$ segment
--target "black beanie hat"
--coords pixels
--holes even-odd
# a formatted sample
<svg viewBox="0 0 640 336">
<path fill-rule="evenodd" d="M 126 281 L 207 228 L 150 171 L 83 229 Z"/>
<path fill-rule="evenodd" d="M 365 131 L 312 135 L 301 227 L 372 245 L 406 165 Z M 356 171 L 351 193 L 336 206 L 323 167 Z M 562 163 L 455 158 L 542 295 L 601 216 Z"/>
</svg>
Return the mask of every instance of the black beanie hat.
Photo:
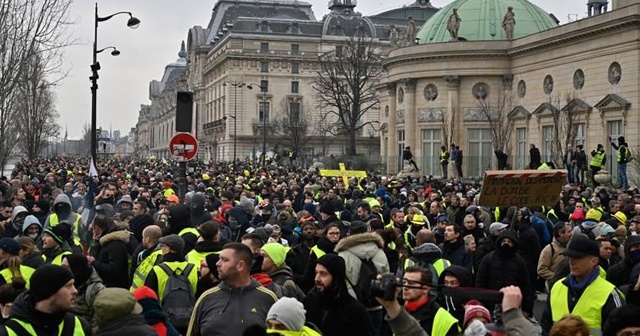
<svg viewBox="0 0 640 336">
<path fill-rule="evenodd" d="M 316 263 L 323 265 L 331 274 L 335 280 L 344 282 L 346 277 L 346 269 L 345 262 L 343 258 L 337 255 L 333 254 L 326 254 L 318 259 Z"/>
<path fill-rule="evenodd" d="M 45 233 L 50 235 L 59 245 L 62 245 L 65 241 L 69 241 L 72 235 L 72 230 L 71 225 L 65 222 L 62 222 L 57 225 L 49 229 L 45 229 Z"/>
<path fill-rule="evenodd" d="M 617 332 L 623 329 L 630 327 L 640 327 L 640 321 L 638 318 L 640 315 L 640 306 L 633 304 L 626 304 L 612 311 L 609 317 L 604 325 L 603 332 L 603 336 L 615 336 Z"/>
<path fill-rule="evenodd" d="M 75 278 L 74 277 L 71 271 L 61 266 L 53 265 L 43 265 L 36 269 L 36 270 L 32 275 L 30 279 L 30 292 L 34 303 L 42 301 L 54 295 L 71 280 Z"/>
<path fill-rule="evenodd" d="M 76 287 L 78 287 L 85 283 L 90 277 L 92 273 L 92 268 L 90 267 L 86 258 L 84 255 L 70 254 L 63 257 L 67 260 L 70 269 L 75 279 L 75 283 Z"/>
<path fill-rule="evenodd" d="M 219 254 L 213 253 L 211 254 L 210 254 L 205 257 L 206 261 L 211 273 L 217 278 L 219 278 L 219 276 L 216 264 L 219 260 Z"/>
</svg>

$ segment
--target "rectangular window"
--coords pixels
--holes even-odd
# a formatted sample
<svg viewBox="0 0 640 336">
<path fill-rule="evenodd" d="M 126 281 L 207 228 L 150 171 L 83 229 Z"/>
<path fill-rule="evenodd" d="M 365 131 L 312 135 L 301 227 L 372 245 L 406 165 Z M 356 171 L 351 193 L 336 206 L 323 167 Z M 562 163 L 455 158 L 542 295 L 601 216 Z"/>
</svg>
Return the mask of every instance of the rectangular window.
<svg viewBox="0 0 640 336">
<path fill-rule="evenodd" d="M 524 169 L 527 164 L 528 157 L 527 138 L 526 140 L 527 132 L 527 128 L 517 128 L 516 132 L 517 148 L 517 169 Z"/>
<path fill-rule="evenodd" d="M 469 143 L 468 147 L 467 164 L 467 172 L 463 176 L 483 178 L 485 170 L 492 170 L 493 148 L 493 143 L 490 129 L 468 129 L 468 135 Z"/>
<path fill-rule="evenodd" d="M 605 150 L 608 150 L 607 157 L 607 162 L 606 164 L 609 171 L 615 184 L 618 177 L 617 160 L 617 151 L 610 145 L 605 145 Z M 608 135 L 613 141 L 617 143 L 617 138 L 620 136 L 624 136 L 624 130 L 622 125 L 622 121 L 617 120 L 615 121 L 609 121 L 607 124 L 607 129 Z"/>
<path fill-rule="evenodd" d="M 261 52 L 267 52 L 269 49 L 269 43 L 265 42 L 263 42 L 260 44 L 260 48 Z"/>
<path fill-rule="evenodd" d="M 291 44 L 291 53 L 294 54 L 298 54 L 299 52 L 299 44 Z"/>
<path fill-rule="evenodd" d="M 542 131 L 543 143 L 543 147 L 542 149 L 543 153 L 541 153 L 542 158 L 542 162 L 546 162 L 552 159 L 554 139 L 554 126 L 543 126 Z"/>
<path fill-rule="evenodd" d="M 267 80 L 261 80 L 260 85 L 260 91 L 263 92 L 268 92 L 269 85 L 269 81 Z"/>
<path fill-rule="evenodd" d="M 290 102 L 289 104 L 289 108 L 291 125 L 295 125 L 294 126 L 298 125 L 298 124 L 300 120 L 300 112 L 301 106 L 300 108 L 300 103 L 296 102 Z"/>
<path fill-rule="evenodd" d="M 292 63 L 291 73 L 294 74 L 299 74 L 299 63 Z"/>
<path fill-rule="evenodd" d="M 267 62 L 261 62 L 260 64 L 260 68 L 262 73 L 266 73 L 269 72 L 269 63 Z"/>
<path fill-rule="evenodd" d="M 586 124 L 584 123 L 578 123 L 580 124 L 576 124 L 576 136 L 574 142 L 574 147 L 578 146 L 579 145 L 583 145 L 583 147 L 586 147 Z"/>
<path fill-rule="evenodd" d="M 298 92 L 299 94 L 299 82 L 297 81 L 292 81 L 291 84 L 291 93 L 297 94 Z"/>
<path fill-rule="evenodd" d="M 259 102 L 259 122 L 261 123 L 265 123 L 265 117 L 266 119 L 266 123 L 269 123 L 269 117 L 270 103 L 268 102 Z"/>
<path fill-rule="evenodd" d="M 405 132 L 404 130 L 400 130 L 398 131 L 397 132 L 397 144 L 398 148 L 397 165 L 397 171 L 401 171 L 403 167 L 402 153 L 404 149 L 405 145 Z"/>
<path fill-rule="evenodd" d="M 421 131 L 422 137 L 422 161 L 422 169 L 425 175 L 441 176 L 441 171 L 439 163 L 440 147 L 442 142 L 441 139 L 441 130 L 437 129 L 424 129 Z M 419 162 L 417 159 L 413 159 Z"/>
<path fill-rule="evenodd" d="M 338 57 L 342 57 L 343 53 L 343 47 L 341 46 L 336 46 L 335 51 L 335 56 Z"/>
</svg>

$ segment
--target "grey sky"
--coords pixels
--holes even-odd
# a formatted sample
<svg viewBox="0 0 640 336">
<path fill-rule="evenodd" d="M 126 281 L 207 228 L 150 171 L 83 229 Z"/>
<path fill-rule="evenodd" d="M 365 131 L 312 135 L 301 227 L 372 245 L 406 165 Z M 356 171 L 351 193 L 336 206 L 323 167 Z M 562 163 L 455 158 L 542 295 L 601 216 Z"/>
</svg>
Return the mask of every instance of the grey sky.
<svg viewBox="0 0 640 336">
<path fill-rule="evenodd" d="M 98 55 L 101 66 L 98 96 L 98 127 L 118 129 L 125 135 L 136 124 L 140 104 L 149 104 L 148 91 L 149 80 L 161 79 L 166 64 L 176 61 L 181 41 L 186 40 L 188 29 L 196 25 L 207 26 L 215 0 L 99 0 L 99 16 L 105 16 L 120 11 L 130 11 L 143 22 L 137 30 L 126 27 L 127 15 L 116 16 L 107 22 L 101 23 L 98 32 L 98 49 L 114 45 L 123 53 L 115 58 L 107 52 Z M 79 43 L 65 50 L 66 66 L 69 70 L 69 75 L 57 88 L 57 105 L 64 136 L 64 128 L 68 125 L 69 137 L 81 137 L 83 124 L 90 122 L 90 82 L 91 44 L 93 40 L 93 24 L 94 2 L 87 0 L 74 0 L 71 16 L 78 23 L 69 30 Z M 586 16 L 586 0 L 531 0 L 537 5 L 554 14 L 565 24 L 569 14 L 582 18 Z M 400 6 L 403 2 L 372 0 L 359 0 L 357 10 L 366 15 L 377 13 Z M 326 0 L 306 0 L 312 3 L 316 18 L 320 19 L 328 12 Z M 434 6 L 441 7 L 451 2 L 451 0 L 431 0 Z"/>
</svg>

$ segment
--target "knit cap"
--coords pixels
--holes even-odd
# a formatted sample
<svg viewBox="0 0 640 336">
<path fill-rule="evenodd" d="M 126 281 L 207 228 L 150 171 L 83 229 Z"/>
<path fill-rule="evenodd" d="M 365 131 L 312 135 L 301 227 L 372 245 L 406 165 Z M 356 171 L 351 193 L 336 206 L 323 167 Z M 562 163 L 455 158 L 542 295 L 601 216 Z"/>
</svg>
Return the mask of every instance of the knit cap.
<svg viewBox="0 0 640 336">
<path fill-rule="evenodd" d="M 273 320 L 280 322 L 285 326 L 287 330 L 299 332 L 303 329 L 305 322 L 305 316 L 306 312 L 302 303 L 293 298 L 285 297 L 281 297 L 277 302 L 272 305 L 267 314 L 266 321 Z"/>
<path fill-rule="evenodd" d="M 479 302 L 475 300 L 471 300 L 464 306 L 465 310 L 463 328 L 466 328 L 469 323 L 475 318 L 481 318 L 485 319 L 488 323 L 492 323 L 491 315 L 488 309 Z"/>
<path fill-rule="evenodd" d="M 36 303 L 47 299 L 55 294 L 71 280 L 75 278 L 74 277 L 71 271 L 61 266 L 55 265 L 44 265 L 37 268 L 30 278 L 30 292 L 34 303 Z"/>
<path fill-rule="evenodd" d="M 18 256 L 21 249 L 21 246 L 15 239 L 7 237 L 4 237 L 0 239 L 0 249 L 7 253 L 11 255 Z"/>
<path fill-rule="evenodd" d="M 262 249 L 268 256 L 272 260 L 276 267 L 280 267 L 284 264 L 286 256 L 286 252 L 285 247 L 278 243 L 268 243 L 263 246 Z"/>
<path fill-rule="evenodd" d="M 143 311 L 142 307 L 137 301 L 133 294 L 127 289 L 113 287 L 111 288 L 105 288 L 99 291 L 95 298 L 93 305 L 94 311 L 97 318 L 100 323 L 107 323 L 132 314 L 141 314 Z"/>
<path fill-rule="evenodd" d="M 303 210 L 304 210 L 308 211 L 311 215 L 315 214 L 316 210 L 316 206 L 314 204 L 310 203 L 306 203 L 305 205 L 304 203 Z"/>
<path fill-rule="evenodd" d="M 71 238 L 72 233 L 71 226 L 65 223 L 60 223 L 53 227 L 45 229 L 44 233 L 50 236 L 60 245 L 67 241 Z"/>
</svg>

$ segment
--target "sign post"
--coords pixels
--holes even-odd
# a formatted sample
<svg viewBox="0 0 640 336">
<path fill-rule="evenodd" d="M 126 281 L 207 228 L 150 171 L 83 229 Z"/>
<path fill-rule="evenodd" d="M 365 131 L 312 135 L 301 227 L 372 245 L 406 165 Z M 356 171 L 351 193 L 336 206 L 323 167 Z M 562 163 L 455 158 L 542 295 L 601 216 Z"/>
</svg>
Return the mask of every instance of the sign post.
<svg viewBox="0 0 640 336">
<path fill-rule="evenodd" d="M 567 182 L 567 170 L 548 170 L 544 171 L 534 170 L 522 170 L 506 171 L 487 171 L 483 180 L 482 189 L 480 194 L 479 205 L 489 207 L 508 207 L 512 206 L 523 207 L 531 207 L 555 205 L 559 198 L 563 187 Z"/>
<path fill-rule="evenodd" d="M 339 162 L 339 170 L 334 170 L 320 169 L 320 176 L 333 177 L 343 177 L 343 182 L 345 186 L 348 186 L 348 181 L 349 177 L 354 177 L 367 178 L 367 171 L 346 170 L 345 163 Z"/>
<path fill-rule="evenodd" d="M 186 162 L 192 160 L 196 155 L 198 151 L 198 144 L 196 139 L 189 133 L 178 133 L 171 138 L 169 145 L 169 150 L 172 155 L 179 163 L 178 175 L 179 195 L 181 201 L 184 202 L 184 198 L 186 193 Z"/>
</svg>

